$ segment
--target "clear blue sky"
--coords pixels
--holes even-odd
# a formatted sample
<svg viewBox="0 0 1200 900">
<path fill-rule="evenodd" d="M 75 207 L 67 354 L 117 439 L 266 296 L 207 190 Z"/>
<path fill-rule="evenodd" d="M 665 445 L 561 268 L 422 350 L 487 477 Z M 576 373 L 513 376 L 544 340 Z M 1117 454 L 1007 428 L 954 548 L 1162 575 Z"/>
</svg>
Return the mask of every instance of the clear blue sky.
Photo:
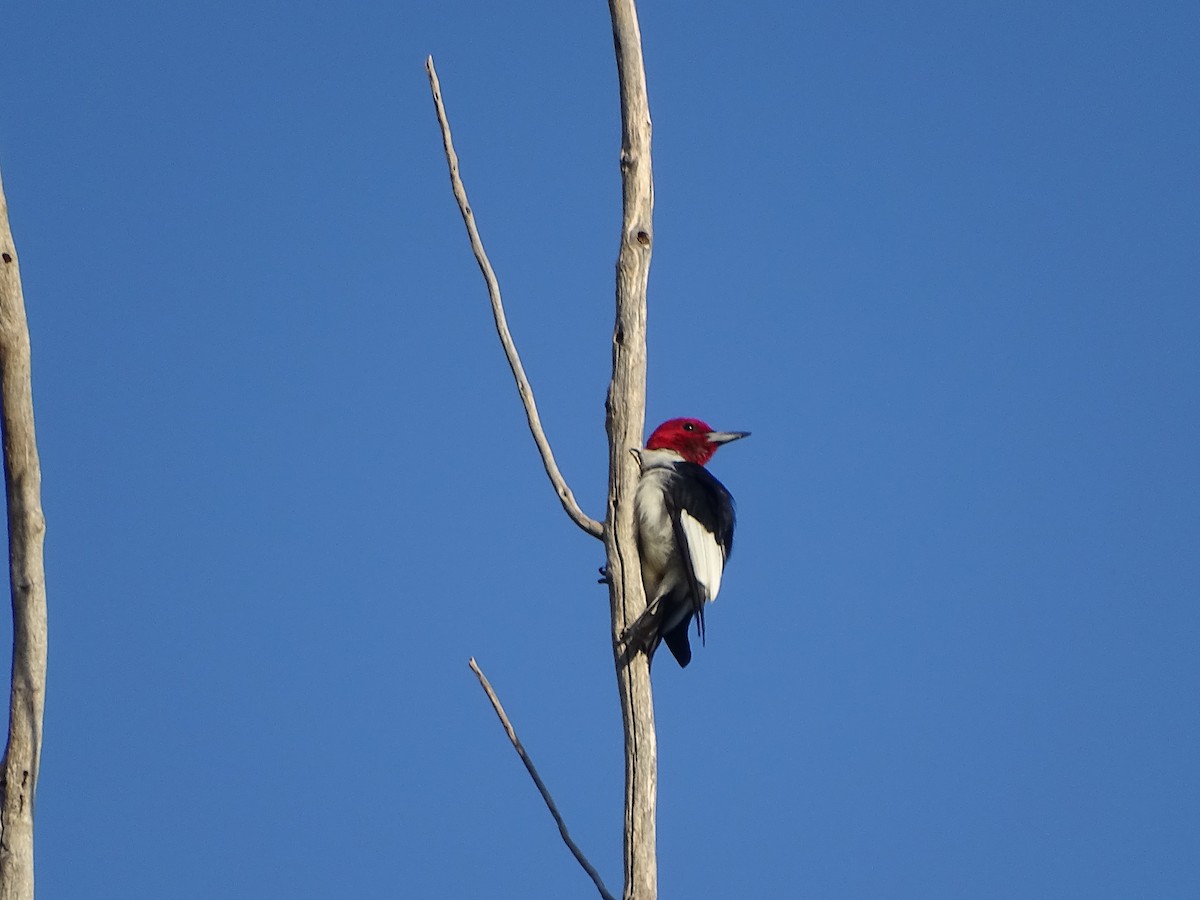
<svg viewBox="0 0 1200 900">
<path fill-rule="evenodd" d="M 600 516 L 605 482 L 604 416 L 619 211 L 617 89 L 605 3 L 180 3 L 26 4 L 4 16 L 0 154 L 31 319 L 46 512 L 51 662 L 37 844 L 41 900 L 197 898 L 591 897 L 595 891 L 569 856 L 465 663 L 474 654 L 489 673 L 580 843 L 615 890 L 620 886 L 621 740 L 598 545 L 563 517 L 530 442 L 451 195 L 422 63 L 435 55 L 471 194 L 560 463 L 586 510 Z M 1200 896 L 1200 11 L 1195 2 L 655 3 L 641 9 L 655 128 L 657 211 L 650 316 L 649 418 L 689 415 L 754 434 L 712 463 L 740 501 L 738 548 L 691 668 L 656 667 L 663 898 L 1188 898 Z"/>
</svg>

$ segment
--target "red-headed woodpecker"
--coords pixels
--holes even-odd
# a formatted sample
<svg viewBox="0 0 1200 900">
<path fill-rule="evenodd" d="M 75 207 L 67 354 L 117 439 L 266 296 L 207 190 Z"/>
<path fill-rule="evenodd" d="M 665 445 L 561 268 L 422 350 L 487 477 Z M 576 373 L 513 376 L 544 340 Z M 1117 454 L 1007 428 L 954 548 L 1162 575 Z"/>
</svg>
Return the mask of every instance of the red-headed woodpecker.
<svg viewBox="0 0 1200 900">
<path fill-rule="evenodd" d="M 694 615 L 702 642 L 705 635 L 704 606 L 718 596 L 724 565 L 732 551 L 735 514 L 733 499 L 727 489 L 703 467 L 721 445 L 748 436 L 749 432 L 720 432 L 697 419 L 681 418 L 666 421 L 653 431 L 644 449 L 634 450 L 642 471 L 635 495 L 635 513 L 642 576 L 648 607 L 626 633 L 628 652 L 645 651 L 650 658 L 663 640 L 681 667 L 686 667 L 692 658 L 687 630 Z"/>
</svg>

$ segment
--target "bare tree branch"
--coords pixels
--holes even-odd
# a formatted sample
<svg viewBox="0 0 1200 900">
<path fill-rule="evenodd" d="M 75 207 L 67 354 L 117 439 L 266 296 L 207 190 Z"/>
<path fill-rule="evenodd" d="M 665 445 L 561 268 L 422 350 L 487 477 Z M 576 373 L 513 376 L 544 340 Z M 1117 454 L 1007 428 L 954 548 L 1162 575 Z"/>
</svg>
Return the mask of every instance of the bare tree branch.
<svg viewBox="0 0 1200 900">
<path fill-rule="evenodd" d="M 453 192 L 468 232 L 472 249 L 486 282 L 498 334 L 511 369 L 526 413 L 529 427 L 542 458 L 545 470 L 567 515 L 584 531 L 596 538 L 603 538 L 603 525 L 582 512 L 556 463 L 550 445 L 541 424 L 532 390 L 506 322 L 498 281 L 483 246 L 459 171 L 458 158 L 453 146 L 451 133 L 432 56 L 426 59 L 426 66 L 442 136 Z"/>
<path fill-rule="evenodd" d="M 641 445 L 645 419 L 647 287 L 653 237 L 653 187 L 650 146 L 652 129 L 635 0 L 609 0 L 620 91 L 622 138 L 620 161 L 623 191 L 623 218 L 616 279 L 616 319 L 613 336 L 613 375 L 606 407 L 609 448 L 610 481 L 605 533 L 615 662 L 625 737 L 625 900 L 656 900 L 657 891 L 656 818 L 657 780 L 657 747 L 649 663 L 646 655 L 621 653 L 620 638 L 646 607 L 633 518 L 633 499 L 640 472 L 628 449 Z"/>
<path fill-rule="evenodd" d="M 596 886 L 603 900 L 616 900 L 605 888 L 601 877 L 569 835 L 566 825 L 545 785 L 519 739 L 490 683 L 472 656 L 469 662 L 470 668 L 475 673 L 503 726 L 514 748 L 521 759 L 557 825 L 561 836 L 568 848 Z"/>
<path fill-rule="evenodd" d="M 35 793 L 41 752 L 47 651 L 47 626 L 43 550 L 45 523 L 40 500 L 40 466 L 35 437 L 31 383 L 30 341 L 16 253 L 8 219 L 7 204 L 0 180 L 0 419 L 2 425 L 13 620 L 13 654 L 9 730 L 3 771 L 3 806 L 0 815 L 0 900 L 32 900 L 34 893 L 33 825 Z"/>
</svg>

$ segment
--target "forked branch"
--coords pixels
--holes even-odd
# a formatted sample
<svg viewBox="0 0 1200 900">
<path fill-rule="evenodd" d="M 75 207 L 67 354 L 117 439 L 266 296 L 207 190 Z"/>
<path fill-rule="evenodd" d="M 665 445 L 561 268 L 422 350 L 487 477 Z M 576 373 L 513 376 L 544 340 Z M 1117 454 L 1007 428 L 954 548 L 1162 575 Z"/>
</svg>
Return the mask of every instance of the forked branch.
<svg viewBox="0 0 1200 900">
<path fill-rule="evenodd" d="M 486 282 L 497 331 L 515 380 L 527 416 L 528 424 L 542 459 L 545 470 L 566 513 L 583 530 L 594 537 L 603 539 L 603 526 L 582 511 L 559 469 L 540 421 L 532 388 L 525 372 L 507 324 L 498 281 L 483 246 L 459 171 L 459 166 L 432 56 L 426 59 L 426 67 L 442 136 L 453 192 L 468 232 L 472 250 Z"/>
<path fill-rule="evenodd" d="M 479 265 L 487 283 L 497 327 L 546 470 L 568 515 L 585 531 L 604 540 L 614 643 L 614 658 L 623 722 L 625 758 L 624 900 L 654 900 L 657 896 L 656 810 L 657 748 L 649 667 L 644 653 L 629 659 L 619 650 L 620 637 L 646 606 L 641 580 L 632 503 L 640 471 L 627 450 L 641 445 L 645 408 L 646 368 L 646 297 L 653 236 L 653 185 L 651 167 L 651 125 L 635 0 L 609 0 L 620 92 L 623 210 L 616 288 L 616 319 L 612 338 L 613 372 L 606 404 L 606 429 L 609 441 L 609 488 L 604 526 L 582 514 L 557 468 L 538 419 L 531 391 L 506 326 L 496 278 L 482 246 L 462 182 L 432 58 L 426 64 L 448 161 L 452 186 Z M 609 896 L 569 839 L 558 814 L 480 671 L 471 663 L 572 850 L 605 897 Z"/>
<path fill-rule="evenodd" d="M 521 759 L 556 823 L 563 841 L 579 863 L 595 884 L 603 900 L 616 900 L 605 888 L 601 877 L 569 835 L 566 825 L 545 785 L 519 739 L 490 683 L 472 656 L 468 663 L 474 672 L 501 722 L 514 748 Z"/>
</svg>

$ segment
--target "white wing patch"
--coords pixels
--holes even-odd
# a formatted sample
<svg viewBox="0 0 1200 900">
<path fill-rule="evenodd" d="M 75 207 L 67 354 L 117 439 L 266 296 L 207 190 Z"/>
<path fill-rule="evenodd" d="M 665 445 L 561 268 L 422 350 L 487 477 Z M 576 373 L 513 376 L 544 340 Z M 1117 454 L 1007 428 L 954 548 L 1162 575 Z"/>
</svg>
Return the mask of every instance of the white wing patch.
<svg viewBox="0 0 1200 900">
<path fill-rule="evenodd" d="M 679 510 L 679 519 L 688 547 L 695 579 L 705 590 L 708 602 L 715 600 L 719 592 L 725 556 L 714 535 L 705 528 L 685 510 Z"/>
</svg>

